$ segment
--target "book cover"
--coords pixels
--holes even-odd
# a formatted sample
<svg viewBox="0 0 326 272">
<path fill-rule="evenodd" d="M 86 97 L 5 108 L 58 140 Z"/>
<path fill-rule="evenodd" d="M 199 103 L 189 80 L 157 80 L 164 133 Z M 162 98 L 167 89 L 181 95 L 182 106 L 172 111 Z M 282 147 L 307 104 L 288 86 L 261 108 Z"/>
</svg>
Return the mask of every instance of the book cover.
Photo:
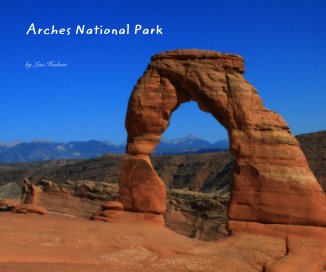
<svg viewBox="0 0 326 272">
<path fill-rule="evenodd" d="M 326 3 L 320 0 L 300 1 L 217 0 L 189 1 L 103 0 L 0 0 L 0 44 L 1 54 L 0 77 L 0 228 L 2 235 L 0 246 L 0 271 L 325 271 L 326 186 L 326 121 L 325 93 Z"/>
</svg>

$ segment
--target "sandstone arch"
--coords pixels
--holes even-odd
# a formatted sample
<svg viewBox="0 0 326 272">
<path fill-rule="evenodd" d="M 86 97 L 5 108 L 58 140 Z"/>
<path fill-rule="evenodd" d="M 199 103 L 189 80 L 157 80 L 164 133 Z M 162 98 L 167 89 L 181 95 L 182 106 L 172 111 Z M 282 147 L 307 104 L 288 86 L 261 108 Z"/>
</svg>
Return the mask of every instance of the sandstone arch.
<svg viewBox="0 0 326 272">
<path fill-rule="evenodd" d="M 234 181 L 228 215 L 229 220 L 266 223 L 326 226 L 326 200 L 323 190 L 310 170 L 304 155 L 297 141 L 280 115 L 265 108 L 255 88 L 244 79 L 244 62 L 241 56 L 230 54 L 224 54 L 212 51 L 188 50 L 176 50 L 157 54 L 151 58 L 151 62 L 135 86 L 129 101 L 126 119 L 126 126 L 128 134 L 127 155 L 122 164 L 120 178 L 120 199 L 126 210 L 162 214 L 166 207 L 166 191 L 164 183 L 158 176 L 152 166 L 149 155 L 153 152 L 160 140 L 162 134 L 168 126 L 172 112 L 182 103 L 192 100 L 197 102 L 201 110 L 211 113 L 228 131 L 231 151 L 236 158 L 236 166 L 234 170 Z"/>
</svg>

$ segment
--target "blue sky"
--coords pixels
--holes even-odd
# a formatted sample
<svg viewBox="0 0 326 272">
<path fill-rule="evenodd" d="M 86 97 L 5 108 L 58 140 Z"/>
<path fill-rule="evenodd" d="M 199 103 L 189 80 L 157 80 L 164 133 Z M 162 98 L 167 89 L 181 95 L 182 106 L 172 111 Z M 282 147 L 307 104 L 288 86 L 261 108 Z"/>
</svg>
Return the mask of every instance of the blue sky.
<svg viewBox="0 0 326 272">
<path fill-rule="evenodd" d="M 0 50 L 1 54 L 0 67 L 0 141 L 47 139 L 56 141 L 106 139 L 119 143 L 126 139 L 124 120 L 128 100 L 134 85 L 149 63 L 150 56 L 162 51 L 180 48 L 199 48 L 241 54 L 247 63 L 245 76 L 257 89 L 267 108 L 277 111 L 284 117 L 295 134 L 326 129 L 326 93 L 326 1 L 308 0 L 258 1 L 180 0 L 133 1 L 59 0 L 36 1 L 0 0 Z M 226 138 L 226 131 L 209 114 L 201 112 L 195 103 L 183 104 L 173 115 L 171 124 L 163 137 L 172 138 L 193 134 L 211 141 Z M 122 28 L 126 23 L 154 27 L 158 24 L 163 28 L 163 35 L 159 36 L 44 36 L 24 35 L 32 22 L 38 27 L 74 28 L 77 24 L 84 24 L 90 27 L 97 25 Z M 45 61 L 60 61 L 69 65 L 64 69 L 25 69 L 25 62 Z"/>
</svg>

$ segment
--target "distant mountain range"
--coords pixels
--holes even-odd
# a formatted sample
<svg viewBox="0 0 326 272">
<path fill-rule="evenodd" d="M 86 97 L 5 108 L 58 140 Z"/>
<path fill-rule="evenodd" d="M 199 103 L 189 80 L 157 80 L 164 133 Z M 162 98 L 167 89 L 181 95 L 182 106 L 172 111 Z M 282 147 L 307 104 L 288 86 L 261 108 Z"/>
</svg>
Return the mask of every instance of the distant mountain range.
<svg viewBox="0 0 326 272">
<path fill-rule="evenodd" d="M 108 141 L 99 141 L 95 140 L 87 141 L 74 141 L 62 143 L 40 140 L 41 141 L 24 142 L 0 143 L 0 163 L 11 163 L 37 161 L 60 159 L 85 159 L 98 157 L 107 153 L 120 154 L 125 153 L 125 144 L 118 145 Z M 171 154 L 194 153 L 201 153 L 228 150 L 229 146 L 228 140 L 223 140 L 212 143 L 202 139 L 200 139 L 192 135 L 180 139 L 166 140 L 163 139 L 153 154 Z"/>
<path fill-rule="evenodd" d="M 0 165 L 0 193 L 0 197 L 7 197 L 13 192 L 17 192 L 17 184 L 21 184 L 24 177 L 32 177 L 35 182 L 43 178 L 60 183 L 70 180 L 74 181 L 85 180 L 112 183 L 118 183 L 120 172 L 120 165 L 122 156 L 118 154 L 109 155 L 83 160 L 57 160 L 19 163 Z M 166 183 L 168 189 L 186 189 L 191 191 L 212 192 L 218 190 L 226 191 L 232 180 L 232 170 L 235 164 L 234 157 L 230 152 L 212 152 L 200 154 L 186 154 L 155 156 L 152 159 L 152 163 L 158 174 Z M 311 169 L 326 192 L 326 131 L 309 133 L 296 136 L 307 159 Z M 1 186 L 12 182 L 13 187 L 1 187 Z M 177 143 L 188 141 L 181 140 L 173 140 Z"/>
</svg>

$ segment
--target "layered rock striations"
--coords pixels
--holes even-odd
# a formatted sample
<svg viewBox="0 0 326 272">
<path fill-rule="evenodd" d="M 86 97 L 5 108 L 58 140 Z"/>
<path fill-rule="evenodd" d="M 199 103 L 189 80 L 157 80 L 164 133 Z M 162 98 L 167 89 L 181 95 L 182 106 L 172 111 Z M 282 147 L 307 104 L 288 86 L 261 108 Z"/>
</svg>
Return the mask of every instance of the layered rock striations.
<svg viewBox="0 0 326 272">
<path fill-rule="evenodd" d="M 120 177 L 120 199 L 126 210 L 162 214 L 166 208 L 166 189 L 164 183 L 157 174 L 152 165 L 150 155 L 159 143 L 163 132 L 168 127 L 172 113 L 183 103 L 196 100 L 201 110 L 208 112 L 227 129 L 230 140 L 230 149 L 236 159 L 236 165 L 233 171 L 234 179 L 228 215 L 231 222 L 230 226 L 235 226 L 237 221 L 283 224 L 326 226 L 326 200 L 323 190 L 310 170 L 303 152 L 284 119 L 278 114 L 265 108 L 255 88 L 243 77 L 244 69 L 244 62 L 241 56 L 230 54 L 224 54 L 212 51 L 190 50 L 176 50 L 158 54 L 152 57 L 151 62 L 143 75 L 138 81 L 129 100 L 126 122 L 128 137 L 126 150 L 128 154 L 122 163 Z"/>
</svg>

